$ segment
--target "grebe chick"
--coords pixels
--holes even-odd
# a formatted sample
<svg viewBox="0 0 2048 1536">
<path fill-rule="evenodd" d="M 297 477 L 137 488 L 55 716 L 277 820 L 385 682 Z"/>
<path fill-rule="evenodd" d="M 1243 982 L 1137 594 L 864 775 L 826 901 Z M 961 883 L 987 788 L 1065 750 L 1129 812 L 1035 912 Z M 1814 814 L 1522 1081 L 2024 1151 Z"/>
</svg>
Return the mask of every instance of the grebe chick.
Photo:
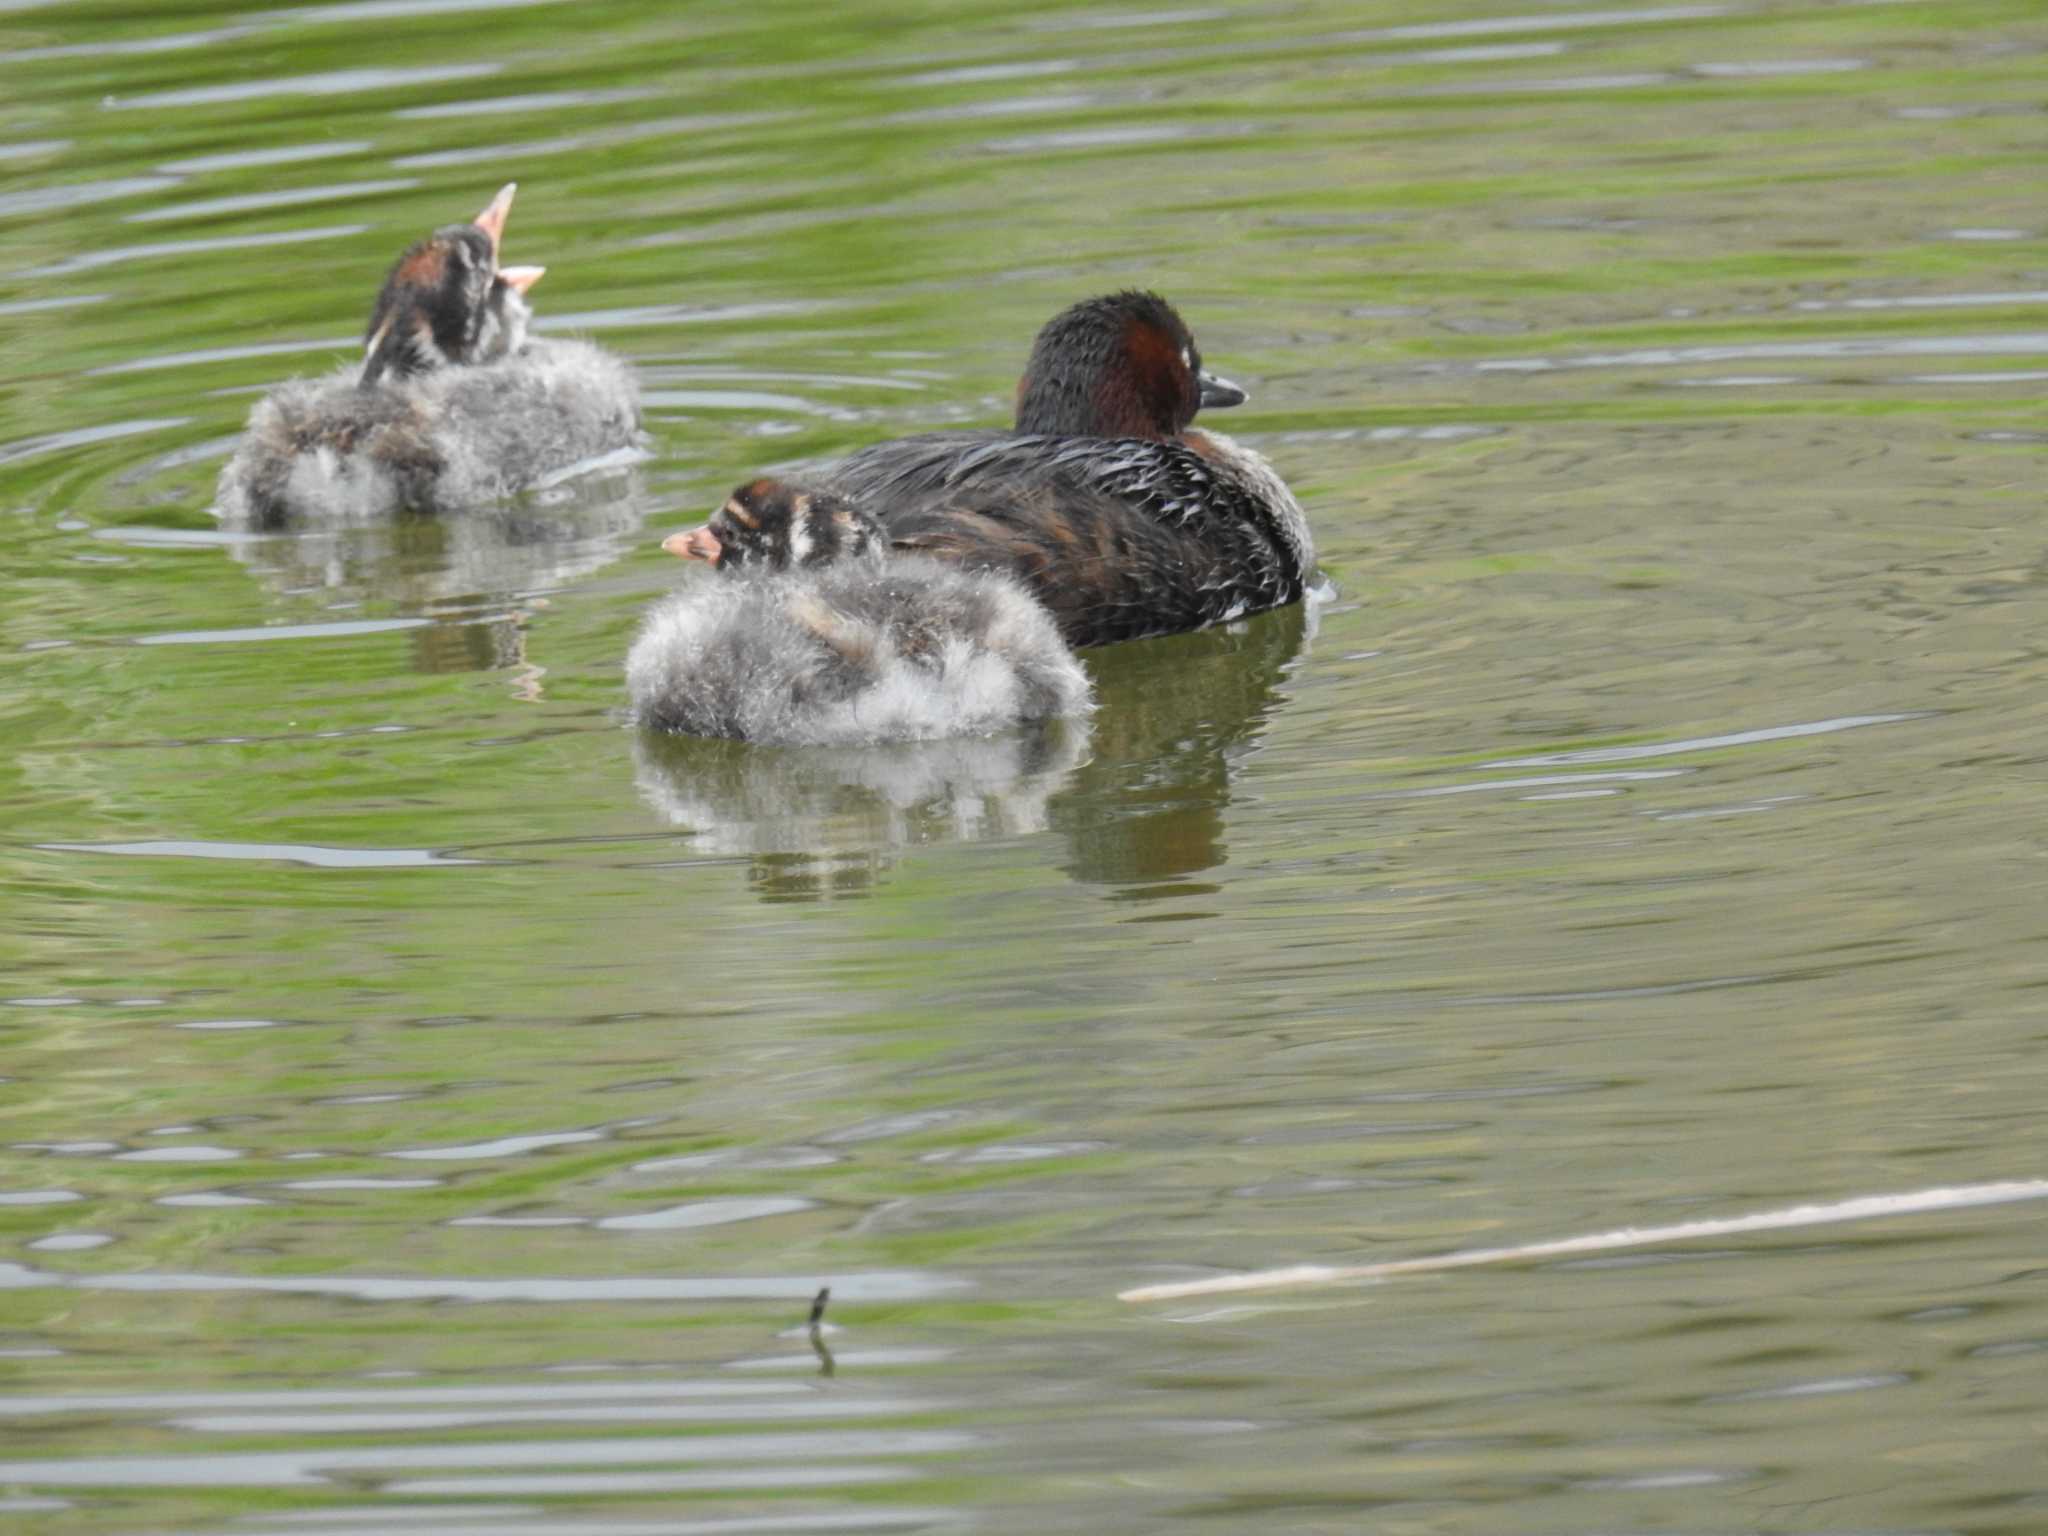
<svg viewBox="0 0 2048 1536">
<path fill-rule="evenodd" d="M 786 745 L 856 745 L 990 733 L 1028 721 L 1084 713 L 1092 707 L 1089 682 L 1046 611 L 1019 584 L 999 572 L 969 572 L 918 556 L 891 556 L 877 521 L 843 498 L 762 478 L 741 487 L 705 527 L 670 538 L 665 549 L 713 565 L 718 579 L 693 584 L 653 604 L 627 657 L 626 678 L 634 715 L 642 725 L 664 731 Z"/>
<path fill-rule="evenodd" d="M 364 360 L 319 379 L 289 381 L 261 400 L 219 482 L 217 509 L 229 525 L 268 530 L 306 521 L 358 521 L 384 517 L 402 508 L 445 512 L 513 496 L 588 460 L 636 445 L 639 433 L 638 391 L 625 365 L 586 342 L 528 339 L 529 293 L 545 268 L 499 265 L 500 247 L 516 184 L 508 184 L 472 222 L 444 227 L 410 246 L 393 265 L 378 293 L 366 331 Z"/>
</svg>

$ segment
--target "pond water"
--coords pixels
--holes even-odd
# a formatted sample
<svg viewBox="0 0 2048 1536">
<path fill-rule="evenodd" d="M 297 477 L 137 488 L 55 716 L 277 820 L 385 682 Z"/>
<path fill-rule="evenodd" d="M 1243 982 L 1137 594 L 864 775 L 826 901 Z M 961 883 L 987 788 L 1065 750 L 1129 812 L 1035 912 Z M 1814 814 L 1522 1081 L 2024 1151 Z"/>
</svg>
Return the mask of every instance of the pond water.
<svg viewBox="0 0 2048 1536">
<path fill-rule="evenodd" d="M 1304 0 L 1246 5 L 505 3 L 387 0 L 281 9 L 0 2 L 0 1074 L 0 1527 L 56 1533 L 624 1536 L 775 1532 L 2034 1533 L 2048 1526 L 2048 1203 L 1953 1207 L 1265 1294 L 1128 1304 L 1122 1289 L 1280 1265 L 1373 1263 L 2044 1175 L 2044 1091 L 2048 365 L 2047 18 L 2036 0 L 1736 0 L 1599 9 L 1528 0 Z M 1071 300 L 1131 284 L 1164 291 L 1252 401 L 1220 424 L 1270 455 L 1309 509 L 1333 591 L 1312 609 L 1089 654 L 1102 705 L 1091 726 L 862 754 L 643 741 L 623 722 L 620 663 L 641 607 L 689 573 L 656 548 L 743 478 L 939 424 L 1001 422 L 1031 333 Z M 299 537 L 228 536 L 210 514 L 213 479 L 262 389 L 346 356 L 395 251 L 519 180 L 507 259 L 543 264 L 542 328 L 616 349 L 647 390 L 650 452 L 509 509 Z"/>
</svg>

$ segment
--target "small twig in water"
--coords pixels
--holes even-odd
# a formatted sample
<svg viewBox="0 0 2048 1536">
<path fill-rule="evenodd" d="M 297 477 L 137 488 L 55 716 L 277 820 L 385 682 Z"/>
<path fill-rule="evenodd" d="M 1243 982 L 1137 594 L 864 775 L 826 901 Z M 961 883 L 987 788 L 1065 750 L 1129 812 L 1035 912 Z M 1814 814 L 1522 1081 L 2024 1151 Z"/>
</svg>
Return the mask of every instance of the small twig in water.
<svg viewBox="0 0 2048 1536">
<path fill-rule="evenodd" d="M 830 1290 L 828 1286 L 821 1288 L 813 1299 L 808 1322 L 809 1340 L 820 1362 L 820 1375 L 832 1378 L 836 1373 L 836 1362 L 830 1350 L 825 1343 L 822 1332 L 822 1320 L 830 1295 Z"/>
</svg>

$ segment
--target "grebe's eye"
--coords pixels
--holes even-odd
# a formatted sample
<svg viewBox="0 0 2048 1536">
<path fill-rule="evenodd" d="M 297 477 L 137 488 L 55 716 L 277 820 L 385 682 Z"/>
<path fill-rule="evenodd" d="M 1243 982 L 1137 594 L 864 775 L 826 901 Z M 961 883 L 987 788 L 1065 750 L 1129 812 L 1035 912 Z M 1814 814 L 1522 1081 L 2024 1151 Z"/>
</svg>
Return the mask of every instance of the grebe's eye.
<svg viewBox="0 0 2048 1536">
<path fill-rule="evenodd" d="M 1183 365 L 1190 372 L 1197 371 L 1191 347 L 1183 347 L 1180 354 Z"/>
</svg>

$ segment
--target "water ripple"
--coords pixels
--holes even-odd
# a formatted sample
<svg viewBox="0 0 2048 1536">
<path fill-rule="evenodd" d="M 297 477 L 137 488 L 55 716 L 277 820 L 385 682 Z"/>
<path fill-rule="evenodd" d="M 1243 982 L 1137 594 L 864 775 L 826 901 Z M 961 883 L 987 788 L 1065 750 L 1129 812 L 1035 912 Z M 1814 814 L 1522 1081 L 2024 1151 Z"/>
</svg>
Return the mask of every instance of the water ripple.
<svg viewBox="0 0 2048 1536">
<path fill-rule="evenodd" d="M 2048 332 L 2020 332 L 1957 337 L 1881 337 L 1655 348 L 1573 357 L 1508 358 L 1483 360 L 1467 365 L 1434 365 L 1441 368 L 1467 367 L 1474 372 L 1533 372 L 1614 367 L 1654 367 L 1693 363 L 1716 363 L 1762 359 L 1814 358 L 1818 359 L 1914 357 L 1936 355 L 2030 355 L 2048 351 Z"/>
<path fill-rule="evenodd" d="M 796 1511 L 725 1518 L 638 1520 L 605 1516 L 589 1519 L 554 1517 L 509 1522 L 502 1513 L 525 1514 L 534 1512 L 521 1505 L 465 1504 L 460 1505 L 403 1506 L 353 1513 L 366 1524 L 343 1524 L 346 1512 L 319 1523 L 317 1536 L 392 1536 L 394 1520 L 432 1519 L 431 1536 L 773 1536 L 777 1533 L 905 1532 L 960 1528 L 964 1514 L 943 1506 L 893 1509 L 864 1504 L 817 1512 Z M 264 1517 L 276 1523 L 259 1527 L 240 1525 L 211 1536 L 307 1536 L 308 1517 L 281 1514 Z M 62 1500 L 22 1500 L 23 1508 L 69 1508 Z"/>
<path fill-rule="evenodd" d="M 544 316 L 536 321 L 535 329 L 545 333 L 586 331 L 625 328 L 647 328 L 691 324 L 724 323 L 815 314 L 835 307 L 830 301 L 769 301 L 727 305 L 671 304 L 594 310 Z"/>
<path fill-rule="evenodd" d="M 208 1453 L 188 1456 L 143 1456 L 0 1462 L 0 1477 L 13 1482 L 75 1487 L 171 1486 L 292 1487 L 327 1481 L 336 1473 L 455 1467 L 493 1468 L 532 1465 L 640 1466 L 719 1459 L 771 1459 L 804 1453 L 815 1439 L 832 1444 L 831 1434 L 813 1434 L 794 1442 L 787 1436 L 672 1436 L 640 1439 L 468 1443 L 326 1448 L 271 1452 Z M 901 1431 L 896 1436 L 847 1434 L 840 1455 L 857 1456 L 883 1453 L 870 1447 L 893 1442 L 925 1452 L 957 1449 L 973 1440 L 941 1431 Z M 849 1418 L 863 1412 L 914 1412 L 931 1404 L 868 1399 L 847 1401 Z M 887 1454 L 919 1454 L 904 1448 Z"/>
<path fill-rule="evenodd" d="M 370 226 L 363 224 L 347 224 L 312 229 L 146 243 L 122 247 L 109 247 L 74 255 L 53 263 L 23 270 L 19 275 L 26 277 L 63 275 L 157 257 L 184 257 L 228 250 L 253 249 L 332 241 L 364 233 Z M 285 351 L 311 350 L 294 344 L 286 347 Z"/>
<path fill-rule="evenodd" d="M 350 1389 L 323 1388 L 278 1390 L 140 1392 L 105 1394 L 0 1396 L 0 1419 L 77 1413 L 88 1414 L 140 1413 L 154 1416 L 201 1412 L 250 1413 L 278 1409 L 364 1408 L 409 1411 L 421 1405 L 455 1406 L 470 1405 L 503 1406 L 510 1402 L 567 1404 L 731 1397 L 786 1393 L 787 1388 L 689 1380 L 629 1381 L 588 1384 L 510 1382 L 494 1385 Z"/>
<path fill-rule="evenodd" d="M 818 1288 L 816 1279 L 767 1276 L 701 1277 L 520 1278 L 466 1279 L 443 1277 L 303 1276 L 269 1277 L 173 1272 L 68 1275 L 0 1261 L 0 1290 L 63 1288 L 91 1291 L 166 1293 L 259 1293 L 327 1296 L 370 1302 L 454 1301 L 577 1304 L 623 1302 L 810 1301 Z M 842 1301 L 898 1301 L 927 1299 L 968 1289 L 968 1281 L 931 1272 L 900 1270 L 835 1274 L 830 1281 L 834 1295 Z M 42 1203 L 83 1198 L 71 1192 L 40 1190 L 27 1199 L 0 1194 L 0 1203 Z"/>
<path fill-rule="evenodd" d="M 879 120 L 886 123 L 909 125 L 990 119 L 1010 116 L 1087 111 L 1134 103 L 1148 98 L 1154 93 L 1136 88 L 1127 88 L 1120 92 L 1081 92 L 1055 93 L 907 110 L 890 114 Z"/>
<path fill-rule="evenodd" d="M 605 1139 L 606 1132 L 580 1130 L 567 1132 L 527 1134 L 468 1144 L 394 1151 L 388 1155 L 395 1158 L 413 1160 L 467 1160 L 514 1156 L 555 1146 L 578 1144 Z"/>
<path fill-rule="evenodd" d="M 391 178 L 350 183 L 342 183 L 274 192 L 228 196 L 177 204 L 126 215 L 126 221 L 132 223 L 164 222 L 220 214 L 254 212 L 379 195 L 412 189 L 420 184 L 416 178 Z"/>
<path fill-rule="evenodd" d="M 236 644 L 285 640 L 340 638 L 412 630 L 431 626 L 435 621 L 425 618 L 395 618 L 370 620 L 343 620 L 301 624 L 288 624 L 229 629 L 170 632 L 134 637 L 132 643 L 141 646 L 199 644 Z"/>
<path fill-rule="evenodd" d="M 1072 32 L 1175 27 L 1222 20 L 1230 14 L 1223 8 L 1203 7 L 1165 10 L 1125 12 L 1066 12 L 1054 17 L 1031 18 L 1024 23 L 1028 30 L 1042 32 Z"/>
<path fill-rule="evenodd" d="M 1020 61 L 929 70 L 900 77 L 893 84 L 913 87 L 939 85 L 994 83 L 1045 77 L 1073 72 L 1080 67 L 1079 62 L 1070 58 L 1033 61 Z"/>
<path fill-rule="evenodd" d="M 604 1218 L 595 1223 L 600 1228 L 614 1230 L 680 1230 L 735 1223 L 816 1209 L 817 1201 L 794 1197 L 752 1197 L 704 1200 L 645 1213 Z"/>
<path fill-rule="evenodd" d="M 779 411 L 843 421 L 859 420 L 859 413 L 790 395 L 759 391 L 723 390 L 672 390 L 642 390 L 642 401 L 644 406 L 667 409 L 703 409 L 769 412 Z"/>
<path fill-rule="evenodd" d="M 1907 376 L 1907 382 L 1943 385 L 2004 385 L 2048 381 L 2048 370 L 2014 370 L 2002 372 L 1917 374 Z"/>
<path fill-rule="evenodd" d="M 473 865 L 484 861 L 456 857 L 427 849 L 348 849 L 311 845 L 180 840 L 151 840 L 121 843 L 49 843 L 32 845 L 42 850 L 155 857 L 179 857 L 230 860 L 275 860 L 322 868 L 369 869 Z"/>
<path fill-rule="evenodd" d="M 491 12 L 562 4 L 562 0 L 342 0 L 338 3 L 311 6 L 274 13 L 277 18 L 300 24 L 339 23 L 389 19 L 400 20 L 482 11 Z"/>
<path fill-rule="evenodd" d="M 419 1496 L 434 1495 L 455 1497 L 530 1494 L 583 1495 L 711 1492 L 721 1490 L 827 1488 L 907 1481 L 916 1475 L 911 1469 L 882 1466 L 819 1467 L 799 1464 L 696 1473 L 688 1472 L 612 1474 L 515 1474 L 477 1477 L 398 1480 L 387 1485 L 395 1494 Z"/>
<path fill-rule="evenodd" d="M 1602 783 L 1652 781 L 1680 776 L 1689 770 L 1674 769 L 1518 778 L 1514 779 L 1476 781 L 1462 784 L 1370 793 L 1359 798 L 1375 800 L 1396 800 L 1421 799 L 1529 788 L 1548 788 Z"/>
<path fill-rule="evenodd" d="M 1520 15 L 1441 22 L 1407 24 L 1336 34 L 1329 40 L 1347 42 L 1437 39 L 1503 33 L 1560 30 L 1576 30 L 1614 26 L 1635 27 L 1673 22 L 1714 19 L 1731 14 L 1738 8 L 1725 4 L 1683 4 L 1670 6 Z"/>
<path fill-rule="evenodd" d="M 52 453 L 184 426 L 190 418 L 179 417 L 137 420 L 59 432 L 21 440 L 0 448 L 0 467 Z"/>
<path fill-rule="evenodd" d="M 59 296 L 0 302 L 0 317 L 47 312 L 88 306 L 105 302 L 111 295 L 102 294 Z"/>
<path fill-rule="evenodd" d="M 1688 67 L 1690 73 L 1707 78 L 1768 78 L 1843 73 L 1869 68 L 1869 61 L 1855 58 L 1820 58 L 1804 60 L 1770 60 L 1743 62 L 1697 64 Z"/>
<path fill-rule="evenodd" d="M 1247 136 L 1261 131 L 1259 125 L 1247 122 L 1199 123 L 1124 124 L 1016 136 L 984 141 L 980 146 L 985 152 L 1009 155 L 1051 153 L 1063 151 L 1137 147 Z"/>
<path fill-rule="evenodd" d="M 232 25 L 205 30 L 137 39 L 102 39 L 83 44 L 62 44 L 18 50 L 0 54 L 0 64 L 48 62 L 75 58 L 94 59 L 106 57 L 149 56 L 215 46 L 245 37 L 257 30 L 250 25 Z"/>
<path fill-rule="evenodd" d="M 1677 82 L 1683 77 L 1667 72 L 1633 72 L 1608 74 L 1497 81 L 1457 81 L 1432 84 L 1417 89 L 1416 94 L 1424 96 L 1498 96 L 1533 93 L 1543 94 L 1636 89 L 1669 85 Z"/>
<path fill-rule="evenodd" d="M 1936 712 L 1920 711 L 1837 718 L 1645 745 L 1587 749 L 1493 760 L 1482 765 L 1489 768 L 1528 767 L 1632 761 L 1780 740 L 1804 738 L 1871 726 L 1934 718 Z"/>
<path fill-rule="evenodd" d="M 711 1168 L 727 1168 L 751 1171 L 787 1171 L 830 1166 L 842 1162 L 844 1158 L 817 1148 L 795 1146 L 759 1148 L 745 1147 L 656 1159 L 634 1164 L 631 1171 L 638 1173 L 670 1172 Z"/>
<path fill-rule="evenodd" d="M 113 376 L 275 356 L 287 356 L 317 351 L 353 351 L 358 344 L 354 337 L 326 338 L 199 349 L 139 358 L 86 370 L 84 376 Z"/>
<path fill-rule="evenodd" d="M 374 147 L 371 142 L 362 140 L 334 140 L 306 144 L 234 151 L 165 162 L 159 167 L 163 172 L 177 174 L 201 174 L 217 171 L 247 169 L 297 163 L 313 160 L 369 153 Z"/>
<path fill-rule="evenodd" d="M 271 1203 L 260 1198 L 223 1191 L 199 1191 L 182 1194 L 158 1197 L 152 1203 L 159 1206 L 177 1208 L 216 1209 L 266 1205 Z"/>
<path fill-rule="evenodd" d="M 443 103 L 396 109 L 392 115 L 400 120 L 423 120 L 508 114 L 529 115 L 576 107 L 606 106 L 653 98 L 658 92 L 645 88 L 618 88 L 606 90 L 572 90 L 534 93 Z"/>
<path fill-rule="evenodd" d="M 1867 1391 L 1912 1384 L 1913 1377 L 1903 1373 L 1887 1372 L 1843 1377 L 1817 1379 L 1780 1386 L 1712 1396 L 1701 1400 L 1708 1403 L 1729 1403 L 1790 1400 L 1818 1396 L 1828 1396 Z"/>
<path fill-rule="evenodd" d="M 396 90 L 413 86 L 489 77 L 503 68 L 495 62 L 427 67 L 350 69 L 288 78 L 172 90 L 111 99 L 104 104 L 110 111 L 229 104 L 282 96 L 325 96 Z"/>
<path fill-rule="evenodd" d="M 888 1399 L 806 1398 L 791 1396 L 787 1387 L 769 1383 L 729 1382 L 707 1385 L 740 1388 L 759 1394 L 750 1399 L 682 1403 L 602 1403 L 579 1406 L 494 1406 L 434 1412 L 406 1411 L 391 1406 L 371 1413 L 293 1413 L 272 1409 L 250 1414 L 211 1414 L 176 1418 L 168 1422 L 193 1431 L 224 1434 L 305 1434 L 412 1433 L 498 1425 L 650 1423 L 703 1423 L 714 1424 L 894 1416 L 906 1406 Z M 793 1448 L 787 1440 L 783 1439 L 778 1455 L 790 1455 Z M 579 1460 L 572 1451 L 559 1460 Z"/>
</svg>

